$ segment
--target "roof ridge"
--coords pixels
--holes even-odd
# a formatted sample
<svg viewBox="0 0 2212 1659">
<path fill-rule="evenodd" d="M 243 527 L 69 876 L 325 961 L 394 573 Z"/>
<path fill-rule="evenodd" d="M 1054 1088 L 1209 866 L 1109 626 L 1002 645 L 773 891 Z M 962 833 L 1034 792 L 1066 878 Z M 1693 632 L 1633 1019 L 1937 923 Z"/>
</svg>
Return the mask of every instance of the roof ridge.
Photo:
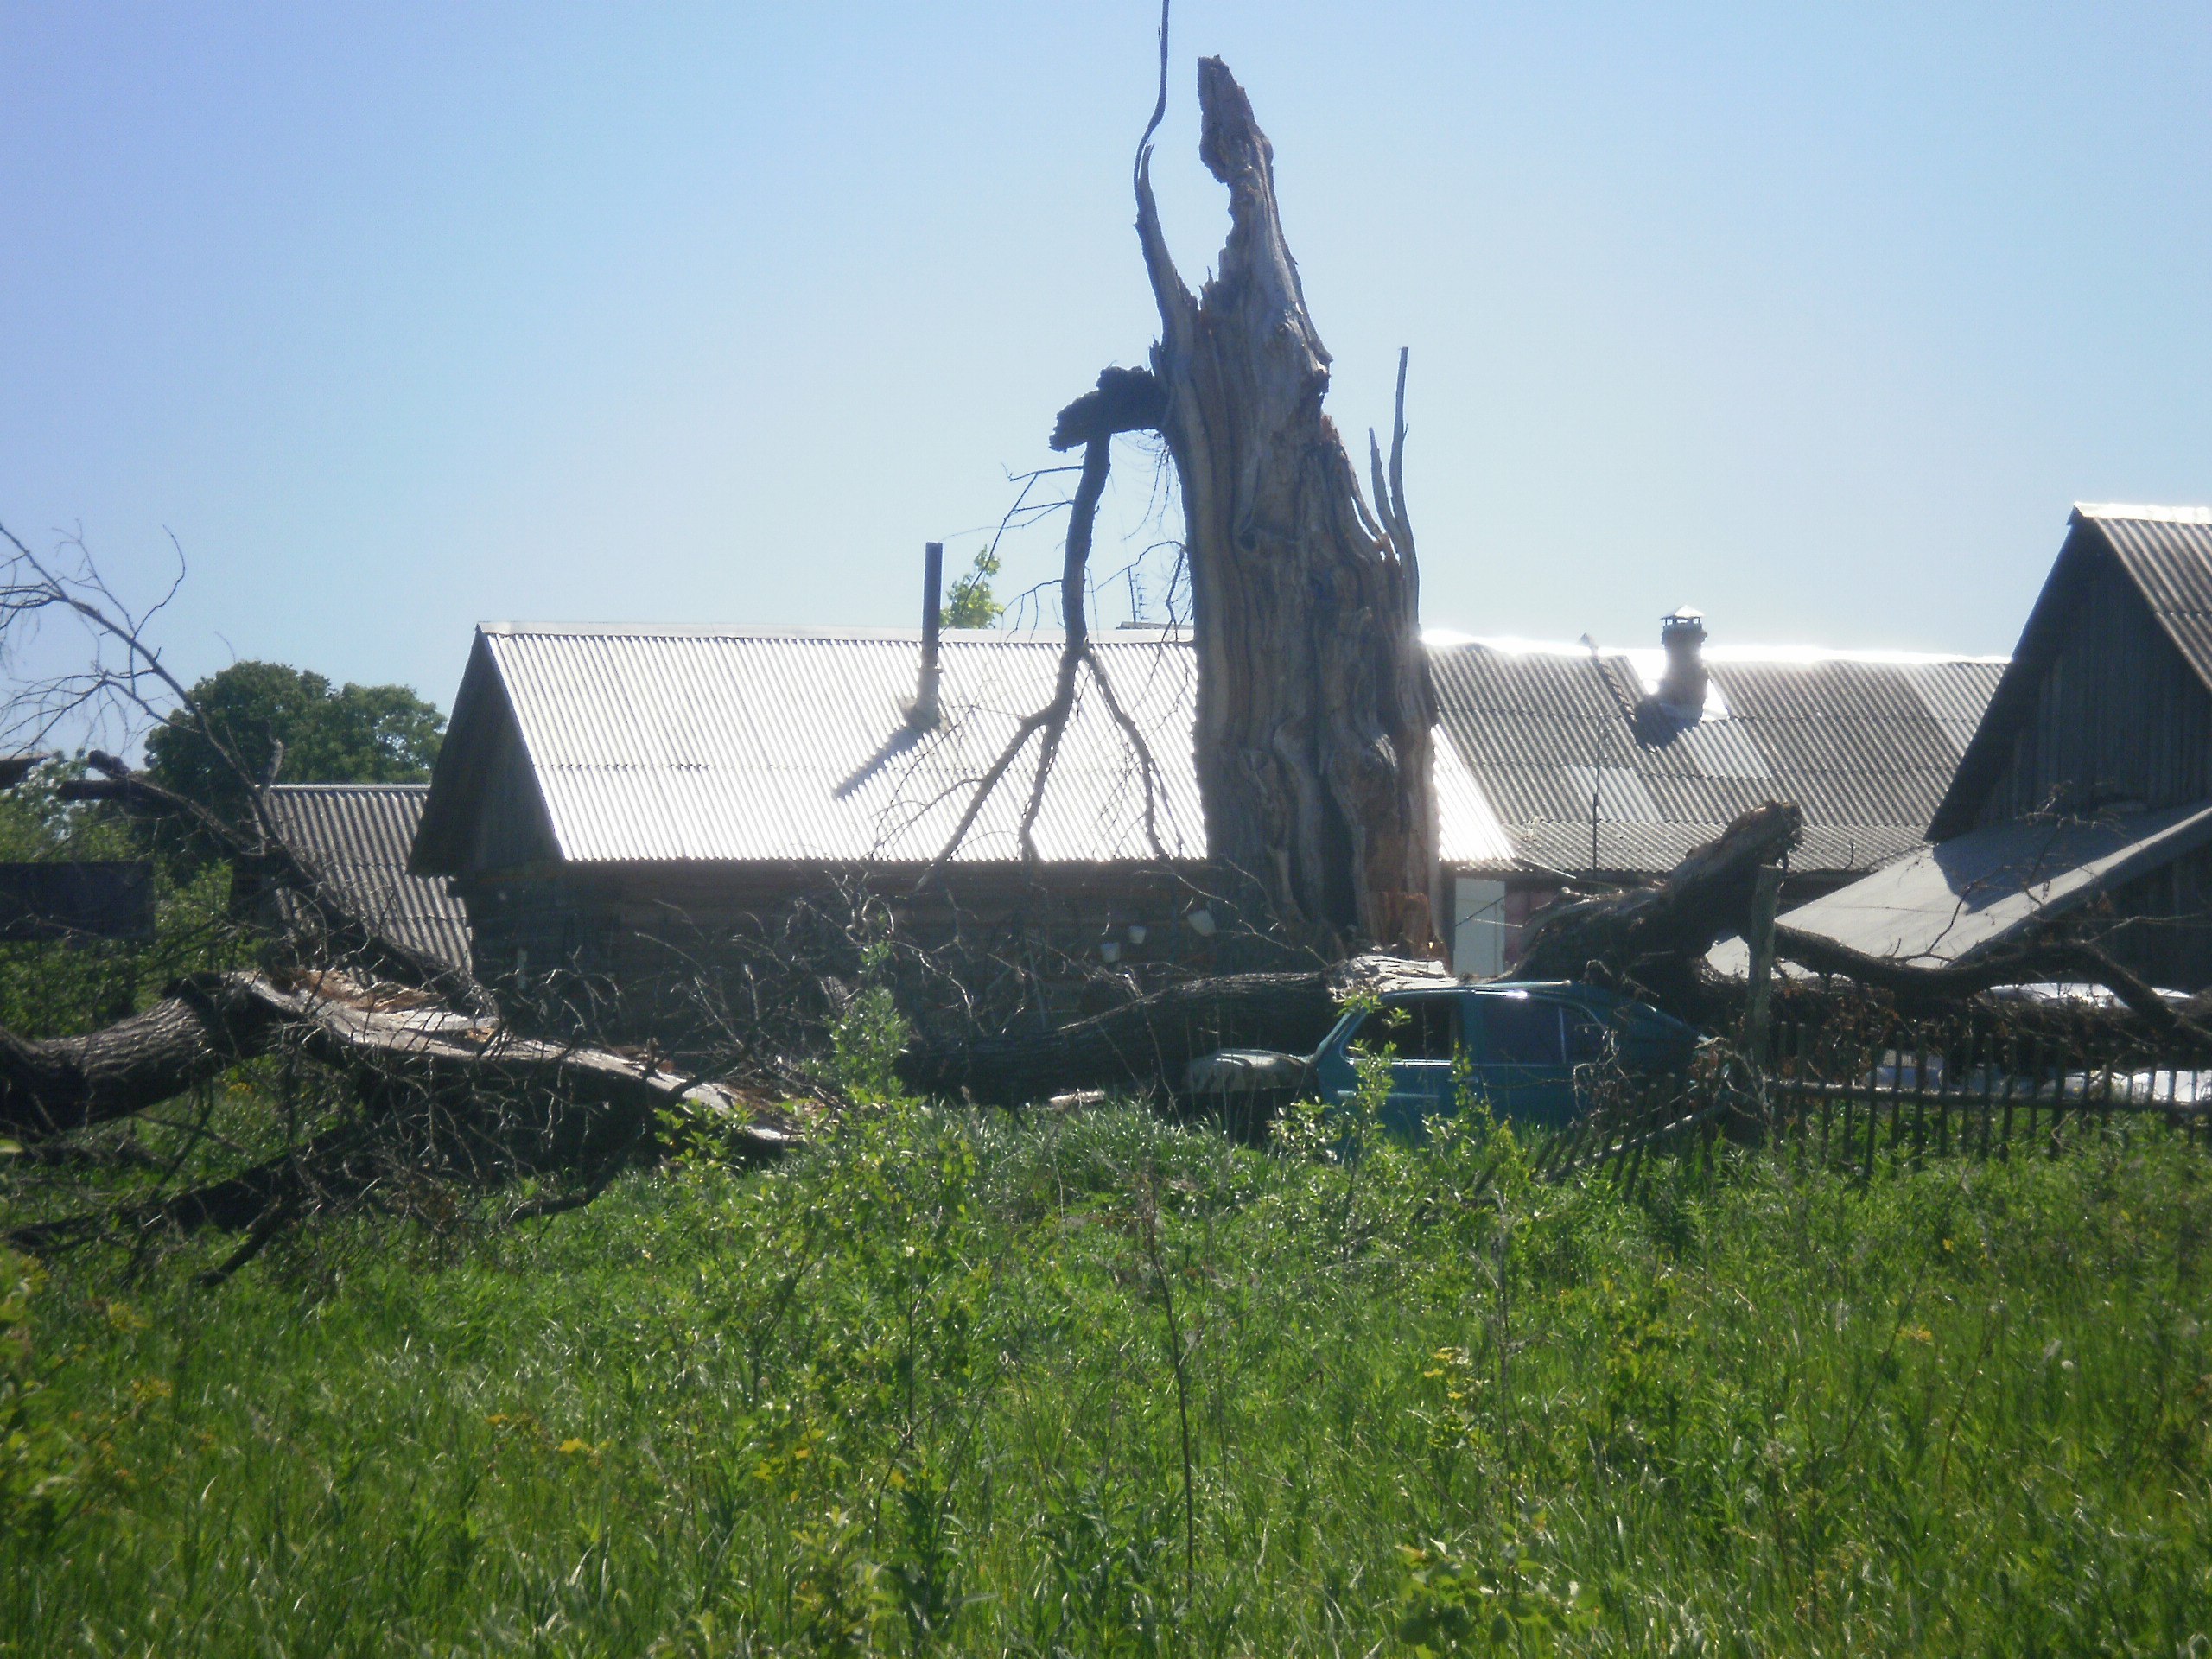
<svg viewBox="0 0 2212 1659">
<path fill-rule="evenodd" d="M 278 782 L 267 786 L 272 791 L 289 791 L 298 793 L 312 791 L 335 792 L 346 791 L 383 791 L 403 790 L 426 791 L 431 786 L 428 781 L 356 781 L 341 782 Z"/>
<path fill-rule="evenodd" d="M 1814 664 L 1839 662 L 1913 666 L 1937 666 L 1964 664 L 2003 664 L 2010 661 L 2008 655 L 1950 652 L 1923 652 L 1883 647 L 1837 647 L 1796 644 L 1744 644 L 1707 643 L 1701 653 L 1707 663 L 1723 666 Z M 1582 645 L 1533 639 L 1517 636 L 1473 636 L 1443 629 L 1423 629 L 1423 644 L 1432 649 L 1475 646 L 1503 654 L 1557 656 L 1587 659 L 1592 648 Z M 1609 645 L 1596 647 L 1600 658 L 1663 659 L 1664 647 L 1656 643 L 1649 645 Z"/>
<path fill-rule="evenodd" d="M 2212 505 L 2163 505 L 2114 503 L 2075 503 L 2073 509 L 2074 518 L 2128 520 L 2139 522 L 2212 525 Z"/>
<path fill-rule="evenodd" d="M 657 623 L 486 621 L 478 624 L 478 632 L 496 638 L 594 637 L 646 639 L 666 638 L 785 640 L 801 642 L 919 644 L 923 636 L 918 629 Z M 969 629 L 945 627 L 939 636 L 948 644 L 995 642 L 1058 645 L 1065 636 L 1059 629 Z M 1091 632 L 1092 645 L 1158 643 L 1162 635 L 1179 641 L 1189 630 L 1162 625 L 1157 627 L 1122 628 Z"/>
</svg>

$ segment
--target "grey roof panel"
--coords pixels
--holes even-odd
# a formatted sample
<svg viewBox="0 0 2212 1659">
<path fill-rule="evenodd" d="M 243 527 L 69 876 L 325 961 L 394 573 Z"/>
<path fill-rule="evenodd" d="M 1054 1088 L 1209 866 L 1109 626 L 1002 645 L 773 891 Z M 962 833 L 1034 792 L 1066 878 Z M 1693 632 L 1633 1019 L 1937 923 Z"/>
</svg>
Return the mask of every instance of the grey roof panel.
<svg viewBox="0 0 2212 1659">
<path fill-rule="evenodd" d="M 1976 830 L 1920 849 L 1870 875 L 1784 914 L 1784 925 L 1817 934 L 1864 954 L 1927 968 L 1963 962 L 2142 873 L 2212 841 L 2212 803 L 2161 810 L 2062 822 L 2015 821 Z M 1742 943 L 1730 940 L 1712 958 L 1722 971 L 1741 972 Z"/>
<path fill-rule="evenodd" d="M 973 791 L 1028 715 L 1051 700 L 1061 649 L 1057 637 L 947 633 L 942 649 L 941 721 L 918 734 L 906 724 L 917 680 L 918 644 L 912 636 L 806 636 L 733 631 L 506 628 L 485 634 L 545 802 L 560 854 L 567 861 L 789 861 L 926 862 L 947 843 Z M 1146 770 L 1096 684 L 1084 677 L 1034 830 L 1046 861 L 1141 861 L 1156 855 L 1145 823 Z M 1153 757 L 1154 827 L 1170 857 L 1202 858 L 1204 842 L 1190 735 L 1194 673 L 1188 645 L 1171 636 L 1096 642 L 1114 694 Z M 1019 823 L 1036 761 L 1034 740 L 992 795 L 955 855 L 963 863 L 1019 859 Z"/>
<path fill-rule="evenodd" d="M 428 785 L 278 785 L 264 797 L 279 836 L 358 918 L 390 938 L 449 967 L 467 972 L 470 965 L 470 934 L 465 909 L 443 879 L 408 874 L 408 855 L 429 795 Z"/>
<path fill-rule="evenodd" d="M 1974 722 L 2005 669 L 2001 660 L 1780 651 L 1710 653 L 1707 717 L 1663 747 L 1639 746 L 1629 724 L 1628 711 L 1656 673 L 1656 653 L 1579 651 L 1467 639 L 1431 645 L 1444 735 L 1494 808 L 1525 866 L 1570 873 L 1591 870 L 1592 772 L 1599 777 L 1598 868 L 1607 873 L 1660 874 L 1743 812 L 1768 800 L 1795 801 L 1808 815 L 1808 834 L 1792 863 L 1802 870 L 1864 872 L 1920 844 Z"/>
<path fill-rule="evenodd" d="M 2120 516 L 2139 509 L 2081 508 L 2076 516 L 2094 524 L 2199 678 L 2212 688 L 2212 523 L 2180 516 L 2154 518 Z"/>
</svg>

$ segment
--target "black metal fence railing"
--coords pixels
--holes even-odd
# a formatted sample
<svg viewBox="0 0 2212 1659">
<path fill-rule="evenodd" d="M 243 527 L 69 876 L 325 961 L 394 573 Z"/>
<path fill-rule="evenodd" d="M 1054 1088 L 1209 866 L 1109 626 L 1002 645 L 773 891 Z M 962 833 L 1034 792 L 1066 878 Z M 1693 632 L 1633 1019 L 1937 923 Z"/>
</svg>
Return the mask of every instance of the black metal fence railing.
<svg viewBox="0 0 2212 1659">
<path fill-rule="evenodd" d="M 1538 1171 L 1556 1176 L 1601 1167 L 1632 1185 L 1647 1157 L 1661 1153 L 1711 1154 L 1719 1140 L 1788 1145 L 1871 1178 L 1883 1164 L 1955 1156 L 2008 1157 L 2019 1148 L 2056 1155 L 2094 1130 L 2150 1128 L 2212 1148 L 2212 1063 L 2101 1041 L 2064 1030 L 2012 1030 L 1998 1022 L 1965 1020 L 1928 1027 L 1866 1020 L 1779 1022 L 1770 1029 L 1762 1065 L 1737 1047 L 1715 1044 L 1687 1076 L 1639 1079 L 1619 1074 L 1591 1080 L 1592 1109 L 1573 1126 L 1546 1140 L 1537 1157 Z"/>
<path fill-rule="evenodd" d="M 2208 1139 L 2208 1110 L 2212 1110 L 2212 1067 L 2037 1033 L 2004 1033 L 1967 1026 L 1933 1032 L 1901 1025 L 1880 1033 L 1876 1042 L 1840 1046 L 1816 1026 L 1777 1026 L 1762 1076 L 1770 1118 L 1789 1134 L 1815 1138 L 1824 1155 L 1847 1150 L 1869 1164 L 1883 1147 L 1942 1156 L 1956 1151 L 1985 1154 L 2040 1140 L 2056 1151 L 2069 1127 L 2127 1120 L 2160 1122 L 2194 1141 Z"/>
</svg>

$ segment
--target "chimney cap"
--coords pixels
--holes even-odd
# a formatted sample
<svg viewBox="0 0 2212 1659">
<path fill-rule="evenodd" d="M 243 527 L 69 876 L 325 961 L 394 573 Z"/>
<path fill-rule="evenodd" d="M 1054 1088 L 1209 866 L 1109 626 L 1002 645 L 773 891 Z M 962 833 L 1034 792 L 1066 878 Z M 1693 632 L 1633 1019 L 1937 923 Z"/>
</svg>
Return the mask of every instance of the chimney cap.
<svg viewBox="0 0 2212 1659">
<path fill-rule="evenodd" d="M 1705 636 L 1704 613 L 1695 606 L 1684 605 L 1668 613 L 1662 620 L 1662 644 L 1679 635 L 1694 635 L 1701 640 Z"/>
</svg>

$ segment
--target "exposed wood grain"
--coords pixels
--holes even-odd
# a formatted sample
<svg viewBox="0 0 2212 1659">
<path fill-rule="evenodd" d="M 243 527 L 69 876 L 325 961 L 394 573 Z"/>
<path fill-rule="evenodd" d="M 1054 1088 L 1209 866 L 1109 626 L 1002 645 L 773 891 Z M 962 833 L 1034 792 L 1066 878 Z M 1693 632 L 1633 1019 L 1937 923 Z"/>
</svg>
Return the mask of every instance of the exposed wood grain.
<svg viewBox="0 0 2212 1659">
<path fill-rule="evenodd" d="M 1424 952 L 1433 947 L 1432 893 L 1436 830 L 1431 766 L 1434 700 L 1418 631 L 1418 582 L 1409 533 L 1383 530 L 1363 499 L 1351 457 L 1323 407 L 1331 361 L 1311 319 L 1281 222 L 1270 149 L 1243 89 L 1217 59 L 1198 64 L 1202 160 L 1229 191 L 1231 227 L 1214 276 L 1195 299 L 1179 275 L 1160 224 L 1145 148 L 1135 171 L 1139 235 L 1163 327 L 1152 364 L 1166 395 L 1161 427 L 1181 482 L 1198 661 L 1196 760 L 1211 857 L 1253 880 L 1292 931 Z M 1384 507 L 1402 520 L 1402 499 Z"/>
</svg>

